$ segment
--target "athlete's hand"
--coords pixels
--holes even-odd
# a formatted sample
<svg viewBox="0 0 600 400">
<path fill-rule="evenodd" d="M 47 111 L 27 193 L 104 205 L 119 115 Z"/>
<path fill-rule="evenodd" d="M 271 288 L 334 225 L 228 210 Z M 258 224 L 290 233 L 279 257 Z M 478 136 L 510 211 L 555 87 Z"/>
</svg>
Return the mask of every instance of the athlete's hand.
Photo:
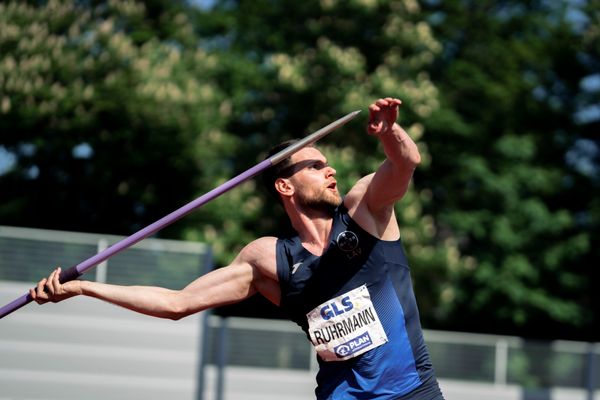
<svg viewBox="0 0 600 400">
<path fill-rule="evenodd" d="M 48 302 L 52 302 L 56 303 L 71 297 L 81 294 L 81 282 L 77 280 L 67 282 L 63 284 L 60 283 L 59 278 L 61 268 L 59 267 L 52 272 L 47 278 L 40 280 L 35 288 L 29 289 L 29 293 L 34 301 L 39 304 L 43 304 Z"/>
<path fill-rule="evenodd" d="M 369 106 L 369 120 L 367 126 L 367 130 L 368 134 L 376 136 L 377 135 L 388 132 L 394 125 L 398 116 L 398 108 L 402 102 L 398 99 L 388 97 L 388 98 L 379 99 L 374 103 Z"/>
</svg>

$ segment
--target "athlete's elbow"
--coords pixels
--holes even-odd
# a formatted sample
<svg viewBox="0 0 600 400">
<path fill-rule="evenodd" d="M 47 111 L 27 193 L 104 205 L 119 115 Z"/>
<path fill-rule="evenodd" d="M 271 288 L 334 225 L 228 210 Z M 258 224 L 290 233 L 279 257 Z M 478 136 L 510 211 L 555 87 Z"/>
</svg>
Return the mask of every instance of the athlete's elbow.
<svg viewBox="0 0 600 400">
<path fill-rule="evenodd" d="M 183 311 L 170 311 L 164 314 L 163 317 L 164 318 L 174 321 L 178 321 L 190 315 L 192 313 L 181 310 Z"/>
<path fill-rule="evenodd" d="M 176 293 L 168 300 L 163 313 L 162 317 L 170 320 L 177 321 L 191 314 L 192 313 L 190 309 L 188 304 L 183 300 L 179 293 Z"/>
<path fill-rule="evenodd" d="M 187 316 L 189 314 L 175 313 L 171 313 L 169 314 L 164 317 L 173 321 L 178 321 Z"/>
<path fill-rule="evenodd" d="M 396 164 L 399 171 L 402 171 L 403 174 L 408 174 L 412 175 L 413 171 L 418 167 L 422 160 L 420 154 L 416 152 L 416 154 L 405 157 L 397 164 Z"/>
<path fill-rule="evenodd" d="M 415 168 L 421 163 L 422 159 L 420 152 L 416 149 L 408 155 L 407 162 Z"/>
<path fill-rule="evenodd" d="M 164 314 L 164 318 L 174 321 L 176 321 L 180 320 L 186 316 L 187 315 L 183 310 L 176 308 L 171 308 Z"/>
<path fill-rule="evenodd" d="M 411 171 L 417 168 L 418 165 L 422 162 L 422 158 L 418 150 L 415 147 L 414 151 L 407 152 L 399 156 L 395 161 L 393 159 L 392 161 L 399 169 L 404 170 L 409 170 Z"/>
</svg>

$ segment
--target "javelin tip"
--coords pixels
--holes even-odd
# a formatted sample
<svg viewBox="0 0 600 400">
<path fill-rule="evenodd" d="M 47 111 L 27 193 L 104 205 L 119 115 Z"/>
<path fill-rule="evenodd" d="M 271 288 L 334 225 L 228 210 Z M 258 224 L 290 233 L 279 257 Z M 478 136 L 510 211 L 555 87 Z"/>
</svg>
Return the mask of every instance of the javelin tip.
<svg viewBox="0 0 600 400">
<path fill-rule="evenodd" d="M 269 158 L 271 165 L 275 165 L 299 150 L 304 147 L 313 143 L 345 124 L 354 118 L 362 110 L 357 110 L 347 114 L 335 121 L 291 145 L 279 152 Z"/>
</svg>

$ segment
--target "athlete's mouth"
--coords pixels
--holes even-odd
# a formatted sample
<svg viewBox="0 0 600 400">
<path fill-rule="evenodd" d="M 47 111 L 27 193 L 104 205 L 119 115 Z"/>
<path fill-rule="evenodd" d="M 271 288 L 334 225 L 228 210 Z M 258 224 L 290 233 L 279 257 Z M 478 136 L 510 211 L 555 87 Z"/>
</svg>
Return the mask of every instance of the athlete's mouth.
<svg viewBox="0 0 600 400">
<path fill-rule="evenodd" d="M 330 183 L 327 187 L 329 189 L 335 190 L 337 189 L 337 185 L 336 181 L 334 181 Z"/>
</svg>

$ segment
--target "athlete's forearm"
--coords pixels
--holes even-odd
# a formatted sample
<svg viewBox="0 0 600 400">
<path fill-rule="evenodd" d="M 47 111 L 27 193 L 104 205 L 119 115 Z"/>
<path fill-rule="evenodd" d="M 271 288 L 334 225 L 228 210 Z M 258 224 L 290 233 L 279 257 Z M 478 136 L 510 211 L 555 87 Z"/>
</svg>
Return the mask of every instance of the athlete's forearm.
<svg viewBox="0 0 600 400">
<path fill-rule="evenodd" d="M 386 130 L 379 135 L 379 138 L 382 142 L 387 159 L 390 161 L 396 166 L 411 173 L 421 161 L 421 157 L 417 146 L 410 136 L 406 132 L 405 130 L 396 123 L 394 123 L 391 129 Z"/>
<path fill-rule="evenodd" d="M 81 281 L 81 294 L 87 296 L 96 298 L 128 309 L 136 312 L 156 317 L 174 319 L 178 319 L 184 316 L 180 311 L 178 304 L 178 291 L 158 287 L 142 286 L 123 286 L 87 281 Z"/>
</svg>

